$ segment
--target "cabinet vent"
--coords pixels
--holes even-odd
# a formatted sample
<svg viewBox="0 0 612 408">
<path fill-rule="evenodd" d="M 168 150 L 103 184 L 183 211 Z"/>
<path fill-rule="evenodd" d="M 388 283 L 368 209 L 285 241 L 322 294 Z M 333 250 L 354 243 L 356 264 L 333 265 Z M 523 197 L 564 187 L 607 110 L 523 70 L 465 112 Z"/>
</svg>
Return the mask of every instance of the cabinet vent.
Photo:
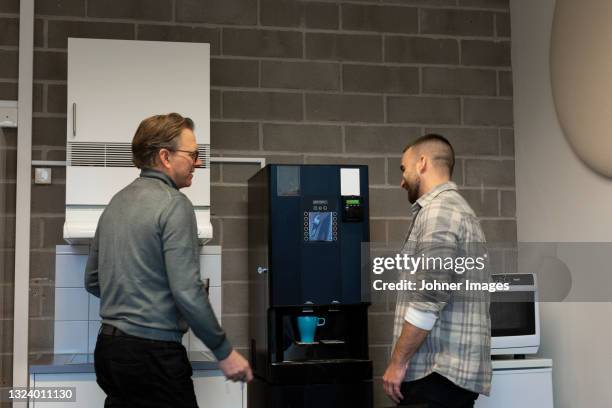
<svg viewBox="0 0 612 408">
<path fill-rule="evenodd" d="M 132 160 L 131 143 L 77 142 L 67 142 L 67 166 L 110 167 L 134 167 Z M 210 168 L 210 145 L 204 145 L 198 144 L 199 156 L 203 163 L 199 168 Z"/>
</svg>

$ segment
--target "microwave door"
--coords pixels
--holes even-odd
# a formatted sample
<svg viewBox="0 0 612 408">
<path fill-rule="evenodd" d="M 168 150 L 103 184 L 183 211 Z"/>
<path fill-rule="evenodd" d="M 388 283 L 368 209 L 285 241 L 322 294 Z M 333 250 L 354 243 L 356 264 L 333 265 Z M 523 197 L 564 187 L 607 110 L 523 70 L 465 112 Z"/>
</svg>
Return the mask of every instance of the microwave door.
<svg viewBox="0 0 612 408">
<path fill-rule="evenodd" d="M 535 292 L 494 293 L 491 299 L 491 306 L 490 310 L 491 320 L 491 333 L 492 337 L 503 337 L 528 336 L 536 334 L 535 310 Z"/>
</svg>

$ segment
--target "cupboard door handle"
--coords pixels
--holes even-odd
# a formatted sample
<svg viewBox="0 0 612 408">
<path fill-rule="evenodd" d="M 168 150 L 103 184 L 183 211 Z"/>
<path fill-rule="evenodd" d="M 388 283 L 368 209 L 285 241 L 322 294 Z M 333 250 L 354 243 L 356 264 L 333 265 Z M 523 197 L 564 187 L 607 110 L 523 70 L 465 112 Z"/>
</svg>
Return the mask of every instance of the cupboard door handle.
<svg viewBox="0 0 612 408">
<path fill-rule="evenodd" d="M 72 106 L 72 121 L 73 129 L 72 134 L 73 132 L 73 137 L 76 137 L 76 103 L 73 103 Z"/>
</svg>

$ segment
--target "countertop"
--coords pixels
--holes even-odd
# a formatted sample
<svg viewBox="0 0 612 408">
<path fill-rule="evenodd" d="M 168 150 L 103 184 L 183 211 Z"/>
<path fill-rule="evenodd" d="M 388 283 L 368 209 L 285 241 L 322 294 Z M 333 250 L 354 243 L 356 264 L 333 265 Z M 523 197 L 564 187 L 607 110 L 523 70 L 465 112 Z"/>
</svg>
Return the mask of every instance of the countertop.
<svg viewBox="0 0 612 408">
<path fill-rule="evenodd" d="M 44 354 L 30 360 L 29 370 L 30 374 L 72 373 L 91 373 L 95 372 L 93 362 L 93 354 Z M 210 352 L 192 351 L 187 353 L 194 371 L 205 370 L 218 370 L 218 363 L 214 356 Z"/>
<path fill-rule="evenodd" d="M 93 354 L 44 354 L 30 360 L 29 370 L 30 374 L 73 373 L 91 373 L 95 372 L 93 364 Z M 552 360 L 532 357 L 525 359 L 496 358 L 492 361 L 493 371 L 500 371 L 521 369 L 552 368 Z M 215 370 L 219 370 L 217 361 L 213 355 L 207 351 L 190 351 L 188 355 L 194 371 Z"/>
</svg>

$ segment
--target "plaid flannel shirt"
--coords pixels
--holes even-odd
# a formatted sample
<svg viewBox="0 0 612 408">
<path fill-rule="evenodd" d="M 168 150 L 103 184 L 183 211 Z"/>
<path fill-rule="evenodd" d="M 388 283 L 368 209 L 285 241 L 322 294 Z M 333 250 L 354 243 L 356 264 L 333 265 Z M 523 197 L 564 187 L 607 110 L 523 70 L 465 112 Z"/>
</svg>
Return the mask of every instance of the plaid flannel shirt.
<svg viewBox="0 0 612 408">
<path fill-rule="evenodd" d="M 491 377 L 489 296 L 487 292 L 474 291 L 471 298 L 460 297 L 453 291 L 434 290 L 421 292 L 405 291 L 399 293 L 396 307 L 394 329 L 394 346 L 401 333 L 408 307 L 436 314 L 437 321 L 423 343 L 409 361 L 404 381 L 414 381 L 435 372 L 445 377 L 462 388 L 486 395 L 490 392 Z M 444 257 L 469 256 L 465 251 L 472 243 L 480 243 L 480 247 L 484 248 L 485 237 L 476 216 L 470 206 L 458 192 L 455 183 L 448 182 L 438 186 L 415 202 L 411 208 L 413 219 L 401 252 L 410 256 Z M 459 279 L 455 271 L 436 270 L 434 275 L 437 280 L 449 282 Z M 420 286 L 419 280 L 432 271 L 418 271 L 412 277 L 407 271 L 401 271 L 400 279 L 413 279 Z M 431 274 L 425 279 L 430 280 Z"/>
</svg>

